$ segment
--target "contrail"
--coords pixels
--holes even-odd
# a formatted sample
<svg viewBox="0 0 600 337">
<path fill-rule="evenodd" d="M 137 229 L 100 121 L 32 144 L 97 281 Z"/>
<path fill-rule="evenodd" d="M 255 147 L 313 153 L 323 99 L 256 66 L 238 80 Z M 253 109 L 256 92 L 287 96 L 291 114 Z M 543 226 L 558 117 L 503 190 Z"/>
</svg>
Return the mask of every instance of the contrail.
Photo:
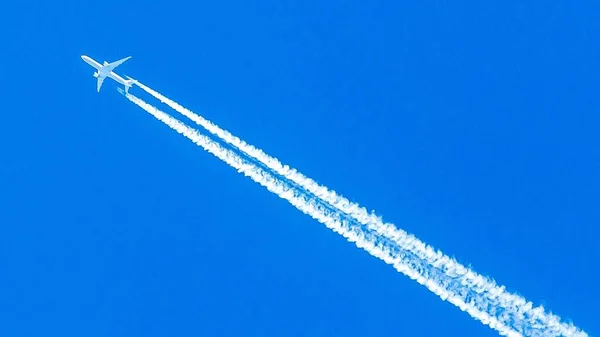
<svg viewBox="0 0 600 337">
<path fill-rule="evenodd" d="M 436 279 L 428 276 L 428 267 L 422 264 L 420 259 L 392 245 L 391 248 L 386 242 L 385 238 L 380 238 L 377 232 L 366 230 L 346 219 L 342 213 L 331 211 L 317 199 L 312 198 L 302 191 L 292 187 L 255 164 L 242 158 L 234 152 L 223 147 L 218 143 L 203 135 L 174 118 L 136 97 L 130 94 L 124 94 L 128 99 L 168 126 L 229 165 L 285 200 L 301 211 L 347 239 L 373 256 L 378 258 L 391 265 L 397 270 L 422 285 L 441 298 L 452 303 L 478 320 L 496 330 L 502 335 L 513 337 L 519 337 L 524 336 L 485 312 L 480 311 L 473 305 L 473 301 L 466 303 L 462 297 L 445 289 L 453 280 L 442 280 L 444 284 L 440 285 Z"/>
<path fill-rule="evenodd" d="M 398 244 L 401 248 L 412 253 L 443 273 L 459 282 L 464 287 L 477 294 L 477 299 L 473 302 L 479 311 L 488 313 L 491 317 L 495 317 L 501 322 L 524 334 L 531 328 L 545 332 L 539 336 L 573 336 L 584 337 L 588 334 L 573 325 L 561 322 L 559 317 L 551 313 L 546 313 L 542 306 L 535 307 L 523 297 L 506 291 L 505 287 L 497 285 L 495 281 L 463 266 L 455 260 L 421 241 L 412 235 L 396 227 L 390 223 L 384 223 L 381 218 L 373 213 L 369 214 L 365 208 L 353 202 L 309 178 L 287 165 L 282 164 L 277 158 L 272 157 L 216 125 L 141 83 L 135 82 L 140 88 L 226 142 L 280 175 L 366 226 Z M 469 295 L 465 295 L 464 302 L 468 302 Z"/>
</svg>

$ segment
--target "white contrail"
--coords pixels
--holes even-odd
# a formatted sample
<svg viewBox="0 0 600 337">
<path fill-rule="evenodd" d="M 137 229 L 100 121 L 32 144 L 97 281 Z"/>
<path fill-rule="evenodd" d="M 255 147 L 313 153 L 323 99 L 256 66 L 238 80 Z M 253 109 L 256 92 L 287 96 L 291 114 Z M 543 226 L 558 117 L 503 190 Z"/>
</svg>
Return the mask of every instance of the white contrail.
<svg viewBox="0 0 600 337">
<path fill-rule="evenodd" d="M 427 266 L 422 266 L 420 260 L 401 250 L 388 247 L 376 232 L 365 230 L 345 219 L 342 213 L 329 210 L 329 208 L 318 200 L 276 178 L 272 174 L 251 162 L 243 159 L 234 152 L 223 147 L 218 143 L 203 135 L 174 118 L 130 94 L 124 94 L 128 99 L 176 131 L 215 156 L 288 202 L 307 215 L 320 222 L 370 254 L 393 266 L 397 270 L 426 287 L 441 298 L 452 303 L 478 320 L 496 330 L 502 335 L 513 337 L 519 337 L 524 336 L 485 312 L 480 311 L 473 305 L 473 301 L 466 303 L 463 298 L 445 288 L 452 283 L 450 279 L 441 282 L 427 275 Z"/>
<path fill-rule="evenodd" d="M 421 241 L 417 238 L 389 223 L 384 223 L 381 218 L 373 214 L 369 214 L 366 209 L 321 185 L 292 168 L 242 140 L 216 125 L 141 83 L 135 83 L 142 89 L 218 137 L 282 176 L 363 224 L 369 228 L 394 241 L 403 249 L 409 251 L 425 261 L 431 266 L 440 270 L 474 292 L 478 294 L 478 299 L 475 304 L 481 311 L 488 312 L 490 316 L 494 317 L 524 334 L 528 326 L 545 331 L 547 336 L 587 336 L 587 334 L 573 325 L 561 322 L 559 317 L 551 313 L 546 313 L 542 306 L 535 307 L 523 297 L 506 291 L 505 287 L 497 285 L 495 281 L 463 266 L 455 260 Z"/>
</svg>

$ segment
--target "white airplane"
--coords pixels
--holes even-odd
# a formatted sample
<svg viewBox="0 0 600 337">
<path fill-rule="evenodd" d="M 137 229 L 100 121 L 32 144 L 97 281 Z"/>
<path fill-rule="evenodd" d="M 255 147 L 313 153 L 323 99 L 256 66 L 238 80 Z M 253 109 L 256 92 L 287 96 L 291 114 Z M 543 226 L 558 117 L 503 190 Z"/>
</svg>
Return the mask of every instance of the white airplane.
<svg viewBox="0 0 600 337">
<path fill-rule="evenodd" d="M 115 68 L 131 58 L 131 56 L 122 59 L 111 63 L 105 61 L 102 65 L 89 57 L 85 55 L 81 55 L 82 59 L 97 70 L 93 75 L 93 76 L 97 78 L 97 91 L 99 92 L 105 78 L 108 77 L 125 86 L 125 92 L 128 92 L 129 88 L 135 83 L 135 80 L 127 76 L 127 81 L 120 76 L 113 72 Z"/>
</svg>

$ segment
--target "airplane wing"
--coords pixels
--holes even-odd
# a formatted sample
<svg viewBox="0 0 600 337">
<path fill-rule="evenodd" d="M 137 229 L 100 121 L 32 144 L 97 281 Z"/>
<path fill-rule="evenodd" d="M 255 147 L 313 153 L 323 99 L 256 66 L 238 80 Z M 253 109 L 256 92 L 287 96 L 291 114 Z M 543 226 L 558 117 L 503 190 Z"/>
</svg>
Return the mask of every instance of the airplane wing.
<svg viewBox="0 0 600 337">
<path fill-rule="evenodd" d="M 98 76 L 97 79 L 97 91 L 99 92 L 104 80 L 107 77 L 103 76 Z"/>
<path fill-rule="evenodd" d="M 115 61 L 111 63 L 104 62 L 104 66 L 109 72 L 113 70 L 118 66 L 125 62 L 126 61 L 132 57 L 131 56 Z"/>
</svg>

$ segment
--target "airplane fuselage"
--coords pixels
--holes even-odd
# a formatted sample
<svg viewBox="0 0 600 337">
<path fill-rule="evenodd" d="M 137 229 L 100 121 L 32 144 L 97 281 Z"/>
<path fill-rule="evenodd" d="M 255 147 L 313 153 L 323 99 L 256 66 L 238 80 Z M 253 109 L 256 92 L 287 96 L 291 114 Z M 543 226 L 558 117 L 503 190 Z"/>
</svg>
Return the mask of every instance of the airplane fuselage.
<svg viewBox="0 0 600 337">
<path fill-rule="evenodd" d="M 120 84 L 125 85 L 127 85 L 125 79 L 124 79 L 120 76 L 112 71 L 108 72 L 106 72 L 107 69 L 103 67 L 104 66 L 91 58 L 85 55 L 82 55 L 81 58 L 87 63 L 93 67 L 97 70 L 98 75 L 102 75 L 102 76 L 111 78 Z"/>
<path fill-rule="evenodd" d="M 130 57 L 117 61 L 113 63 L 109 64 L 105 62 L 105 64 L 101 64 L 88 56 L 84 55 L 80 55 L 84 62 L 85 62 L 96 69 L 96 74 L 95 72 L 93 76 L 99 79 L 98 86 L 97 90 L 99 91 L 103 79 L 107 77 L 113 79 L 118 83 L 124 85 L 127 91 L 132 84 L 132 80 L 126 80 L 114 72 L 113 69 L 117 66 L 129 59 Z"/>
</svg>

